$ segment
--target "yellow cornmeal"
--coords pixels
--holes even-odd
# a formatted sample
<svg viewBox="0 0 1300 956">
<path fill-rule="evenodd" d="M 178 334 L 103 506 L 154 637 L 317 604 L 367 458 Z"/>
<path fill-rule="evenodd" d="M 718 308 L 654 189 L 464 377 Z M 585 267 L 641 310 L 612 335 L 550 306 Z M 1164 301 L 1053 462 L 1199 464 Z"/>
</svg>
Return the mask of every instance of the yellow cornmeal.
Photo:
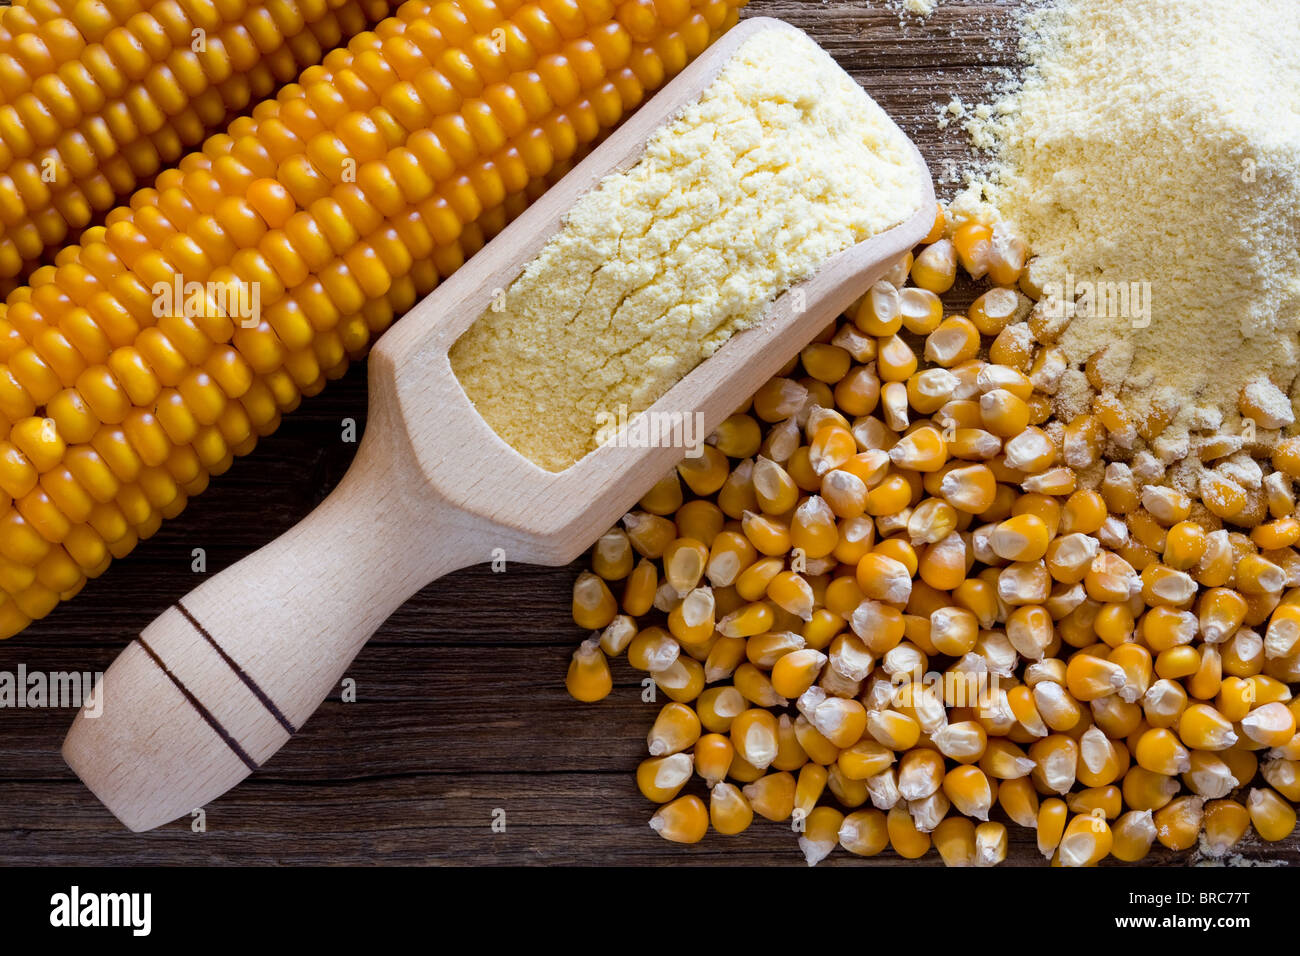
<svg viewBox="0 0 1300 956">
<path fill-rule="evenodd" d="M 735 333 L 760 321 L 778 296 L 837 253 L 904 220 L 921 205 L 922 181 L 903 133 L 834 61 L 801 32 L 769 30 L 743 42 L 699 99 L 651 137 L 641 158 L 627 171 L 608 176 L 574 205 L 561 228 L 490 309 L 454 344 L 450 356 L 454 372 L 481 415 L 504 440 L 544 469 L 561 471 L 597 447 L 597 430 L 624 406 L 630 415 L 645 409 Z"/>
</svg>

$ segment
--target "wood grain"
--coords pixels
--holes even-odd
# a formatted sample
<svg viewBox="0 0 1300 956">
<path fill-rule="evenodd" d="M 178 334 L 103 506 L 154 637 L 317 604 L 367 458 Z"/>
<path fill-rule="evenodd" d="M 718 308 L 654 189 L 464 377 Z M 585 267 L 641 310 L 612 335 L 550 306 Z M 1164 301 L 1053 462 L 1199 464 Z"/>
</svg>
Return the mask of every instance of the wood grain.
<svg viewBox="0 0 1300 956">
<path fill-rule="evenodd" d="M 206 808 L 206 832 L 195 833 L 186 819 L 147 834 L 128 833 L 80 784 L 59 758 L 59 745 L 73 713 L 68 710 L 0 710 L 0 864 L 592 864 L 803 864 L 788 829 L 762 821 L 737 838 L 710 837 L 690 849 L 666 844 L 645 825 L 653 809 L 637 794 L 632 776 L 656 707 L 640 702 L 638 674 L 618 663 L 614 695 L 597 706 L 569 700 L 561 684 L 569 655 L 581 636 L 568 617 L 569 589 L 581 566 L 557 569 L 510 565 L 503 575 L 475 566 L 426 588 L 393 615 L 349 668 L 357 701 L 345 704 L 337 691 L 288 746 L 237 790 Z M 286 419 L 279 432 L 220 478 L 180 516 L 50 617 L 0 646 L 0 670 L 103 670 L 129 640 L 179 597 L 298 522 L 339 481 L 357 447 L 342 440 L 345 418 L 365 424 L 365 370 L 359 367 Z M 977 103 L 998 68 L 1015 66 L 1009 2 L 944 2 L 928 21 L 901 17 L 882 3 L 859 0 L 752 0 L 746 15 L 780 16 L 812 34 L 852 73 L 915 140 L 942 184 L 944 163 L 969 158 L 959 133 L 937 129 L 937 105 L 955 94 Z M 1040 863 L 1029 832 L 1012 826 L 1012 862 Z M 1295 841 L 1247 847 L 1248 857 L 1297 861 Z M 860 865 L 864 862 L 837 852 L 821 865 Z M 206 574 L 190 571 L 195 548 L 205 550 Z M 1158 852 L 1150 862 L 1179 866 L 1187 858 Z M 493 832 L 493 811 L 505 811 L 505 832 Z M 887 852 L 869 863 L 892 866 L 902 863 Z"/>
</svg>

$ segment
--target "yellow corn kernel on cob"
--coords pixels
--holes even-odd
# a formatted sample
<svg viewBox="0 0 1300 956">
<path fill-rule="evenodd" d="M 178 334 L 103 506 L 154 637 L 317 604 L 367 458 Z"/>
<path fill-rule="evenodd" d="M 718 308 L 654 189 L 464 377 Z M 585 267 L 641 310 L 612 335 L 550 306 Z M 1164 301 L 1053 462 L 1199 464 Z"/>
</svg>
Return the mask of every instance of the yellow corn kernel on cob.
<svg viewBox="0 0 1300 956">
<path fill-rule="evenodd" d="M 97 215 L 111 208 L 141 182 L 220 127 L 229 115 L 270 94 L 343 41 L 390 13 L 388 0 L 256 0 L 250 3 L 219 3 L 212 0 L 101 0 L 61 5 L 21 0 L 0 17 L 0 252 L 0 281 L 20 275 Z M 473 1 L 439 4 L 450 10 L 437 21 L 453 27 L 490 22 L 491 5 Z"/>
<path fill-rule="evenodd" d="M 501 48 L 477 34 L 464 46 L 446 47 L 407 6 L 248 118 L 241 118 L 92 229 L 9 296 L 0 316 L 0 407 L 8 437 L 0 445 L 0 634 L 7 636 L 44 614 L 148 535 L 278 422 L 278 416 L 338 374 L 389 324 L 522 208 L 521 198 L 612 125 L 738 19 L 735 0 L 659 4 L 630 0 L 618 8 L 595 0 L 588 3 L 528 5 L 515 13 Z M 260 300 L 259 316 L 221 308 L 161 309 L 157 292 L 181 281 L 232 290 L 230 302 Z"/>
</svg>

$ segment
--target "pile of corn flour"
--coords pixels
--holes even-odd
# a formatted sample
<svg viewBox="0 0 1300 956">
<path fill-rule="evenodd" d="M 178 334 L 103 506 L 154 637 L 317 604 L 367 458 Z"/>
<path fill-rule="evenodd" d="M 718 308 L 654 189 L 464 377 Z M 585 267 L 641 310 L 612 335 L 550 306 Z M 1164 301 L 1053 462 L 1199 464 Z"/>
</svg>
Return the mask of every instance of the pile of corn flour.
<svg viewBox="0 0 1300 956">
<path fill-rule="evenodd" d="M 1037 277 L 1048 277 L 1068 300 L 1071 290 L 1088 289 L 1093 308 L 1070 321 L 1057 342 L 1076 369 L 1062 380 L 1056 411 L 1065 419 L 1088 409 L 1092 394 L 1080 370 L 1091 359 L 1091 380 L 1119 398 L 1137 419 L 1163 408 L 1174 420 L 1150 449 L 1165 465 L 1243 448 L 1263 452 L 1269 440 L 1292 423 L 1300 391 L 1300 5 L 1296 0 L 1043 0 L 1031 4 L 1020 20 L 1026 71 L 995 103 L 967 115 L 965 126 L 975 144 L 993 147 L 992 162 L 977 171 L 952 207 L 958 218 L 1001 219 L 1031 242 Z M 1238 401 L 1246 388 L 1273 413 L 1243 423 Z M 1189 460 L 1177 470 L 1191 479 Z"/>
</svg>

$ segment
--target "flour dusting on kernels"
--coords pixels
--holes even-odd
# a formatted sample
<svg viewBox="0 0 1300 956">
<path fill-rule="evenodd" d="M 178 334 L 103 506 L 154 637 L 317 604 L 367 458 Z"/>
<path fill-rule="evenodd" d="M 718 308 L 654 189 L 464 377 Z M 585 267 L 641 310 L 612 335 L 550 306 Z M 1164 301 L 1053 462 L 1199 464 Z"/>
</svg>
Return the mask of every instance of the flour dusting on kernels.
<svg viewBox="0 0 1300 956">
<path fill-rule="evenodd" d="M 1028 65 L 1020 86 L 1001 99 L 987 118 L 973 117 L 965 124 L 975 144 L 997 148 L 996 163 L 953 204 L 957 216 L 999 214 L 1030 241 L 1041 275 L 1076 284 L 1099 283 L 1093 314 L 1072 319 L 1059 344 L 1077 366 L 1091 361 L 1102 390 L 1118 397 L 1134 419 L 1156 414 L 1170 419 L 1165 458 L 1187 455 L 1186 435 L 1201 430 L 1211 409 L 1218 414 L 1215 430 L 1240 430 L 1240 392 L 1251 383 L 1268 382 L 1294 400 L 1300 372 L 1300 64 L 1300 5 L 1291 0 L 1056 0 L 1033 7 L 1022 25 Z"/>
</svg>

